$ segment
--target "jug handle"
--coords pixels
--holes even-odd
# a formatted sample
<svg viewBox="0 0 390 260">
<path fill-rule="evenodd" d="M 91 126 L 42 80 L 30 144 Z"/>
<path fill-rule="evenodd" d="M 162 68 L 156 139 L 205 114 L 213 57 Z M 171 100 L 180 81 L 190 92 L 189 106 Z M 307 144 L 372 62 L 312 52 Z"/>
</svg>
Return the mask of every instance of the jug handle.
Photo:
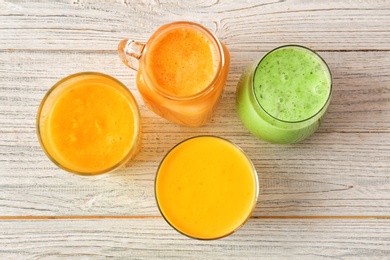
<svg viewBox="0 0 390 260">
<path fill-rule="evenodd" d="M 128 39 L 123 39 L 118 45 L 118 54 L 123 63 L 132 69 L 136 71 L 138 70 L 139 66 L 139 60 L 141 57 L 143 53 L 145 46 L 143 43 Z"/>
</svg>

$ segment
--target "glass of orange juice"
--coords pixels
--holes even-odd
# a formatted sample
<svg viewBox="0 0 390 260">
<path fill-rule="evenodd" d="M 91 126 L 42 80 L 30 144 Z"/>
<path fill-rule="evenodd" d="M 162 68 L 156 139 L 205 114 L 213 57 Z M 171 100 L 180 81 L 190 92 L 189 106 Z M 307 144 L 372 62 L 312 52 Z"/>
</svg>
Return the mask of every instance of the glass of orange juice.
<svg viewBox="0 0 390 260">
<path fill-rule="evenodd" d="M 137 86 L 146 106 L 151 110 L 162 117 L 175 123 L 190 126 L 200 126 L 205 124 L 210 120 L 223 92 L 230 64 L 230 56 L 226 47 L 207 29 L 201 25 L 195 23 L 181 21 L 183 22 L 175 22 L 161 26 L 150 38 L 146 44 L 127 39 L 121 41 L 118 46 L 118 53 L 123 62 L 132 69 L 137 70 Z"/>
<path fill-rule="evenodd" d="M 68 76 L 57 83 L 47 92 L 40 105 L 37 116 L 37 133 L 41 146 L 48 157 L 61 168 L 70 172 L 83 175 L 95 175 L 110 172 L 126 164 L 135 154 L 138 150 L 140 145 L 140 115 L 136 101 L 131 93 L 121 82 L 110 76 L 95 72 L 83 72 Z"/>
<path fill-rule="evenodd" d="M 160 164 L 157 173 L 155 183 L 155 193 L 158 206 L 162 215 L 169 224 L 179 232 L 189 237 L 204 240 L 218 239 L 232 234 L 249 219 L 255 207 L 259 191 L 257 173 L 251 161 L 240 148 L 228 140 L 214 136 L 198 136 L 186 140 L 178 144 L 169 151 Z"/>
</svg>

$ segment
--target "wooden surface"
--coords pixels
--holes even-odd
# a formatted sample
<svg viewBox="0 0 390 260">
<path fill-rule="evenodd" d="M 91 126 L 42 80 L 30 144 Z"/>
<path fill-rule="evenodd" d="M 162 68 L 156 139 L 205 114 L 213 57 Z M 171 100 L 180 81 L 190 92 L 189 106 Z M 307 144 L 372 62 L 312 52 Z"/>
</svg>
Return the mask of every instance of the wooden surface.
<svg viewBox="0 0 390 260">
<path fill-rule="evenodd" d="M 5 1 L 0 0 L 0 259 L 162 259 L 260 259 L 390 259 L 390 3 L 386 1 L 223 1 L 155 1 Z M 35 126 L 36 112 L 45 92 L 62 77 L 81 71 L 98 71 L 112 75 L 128 86 L 140 105 L 143 131 L 142 148 L 130 167 L 113 173 L 94 177 L 83 177 L 70 174 L 56 168 L 43 153 L 37 140 Z M 255 212 L 249 222 L 235 234 L 217 241 L 196 241 L 180 235 L 166 224 L 156 207 L 153 188 L 155 173 L 160 160 L 172 146 L 186 138 L 201 134 L 212 134 L 227 138 L 240 146 L 251 158 L 258 172 L 261 191 Z M 162 24 L 178 20 L 188 20 L 200 23 L 209 28 L 230 50 L 232 63 L 223 97 L 212 121 L 204 127 L 194 128 L 175 125 L 158 117 L 145 107 L 135 85 L 135 73 L 122 64 L 116 53 L 117 44 L 123 37 L 145 41 Z M 328 114 L 318 132 L 302 143 L 291 145 L 272 145 L 257 139 L 244 128 L 235 112 L 235 90 L 238 79 L 244 68 L 273 48 L 288 43 L 301 44 L 318 51 L 328 63 L 332 71 L 334 92 Z"/>
</svg>

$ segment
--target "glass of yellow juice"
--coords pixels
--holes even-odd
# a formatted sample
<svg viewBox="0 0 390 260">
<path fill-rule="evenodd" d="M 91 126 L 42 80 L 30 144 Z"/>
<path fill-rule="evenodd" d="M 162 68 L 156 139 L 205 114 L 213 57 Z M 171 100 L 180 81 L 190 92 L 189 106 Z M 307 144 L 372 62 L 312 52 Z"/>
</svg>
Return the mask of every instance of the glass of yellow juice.
<svg viewBox="0 0 390 260">
<path fill-rule="evenodd" d="M 161 162 L 157 172 L 155 183 L 155 194 L 158 207 L 165 220 L 177 231 L 189 237 L 202 240 L 209 240 L 223 238 L 233 233 L 245 223 L 250 217 L 255 208 L 259 191 L 257 173 L 251 161 L 240 148 L 228 140 L 214 136 L 197 136 L 186 140 L 178 144 L 169 151 Z"/>
<path fill-rule="evenodd" d="M 189 126 L 200 126 L 206 124 L 210 119 L 220 100 L 227 77 L 230 64 L 230 56 L 226 47 L 207 29 L 201 25 L 195 23 L 182 21 L 163 25 L 155 31 L 146 44 L 127 39 L 121 41 L 118 46 L 118 53 L 124 63 L 131 68 L 137 71 L 136 84 L 145 104 L 151 111 L 164 118 L 178 124 Z"/>
<path fill-rule="evenodd" d="M 48 157 L 59 167 L 69 172 L 84 175 L 95 175 L 110 172 L 125 165 L 136 153 L 140 146 L 140 139 L 141 131 L 139 110 L 135 99 L 127 87 L 113 77 L 98 72 L 83 72 L 68 76 L 57 83 L 47 92 L 40 105 L 37 115 L 37 134 L 42 148 Z"/>
</svg>

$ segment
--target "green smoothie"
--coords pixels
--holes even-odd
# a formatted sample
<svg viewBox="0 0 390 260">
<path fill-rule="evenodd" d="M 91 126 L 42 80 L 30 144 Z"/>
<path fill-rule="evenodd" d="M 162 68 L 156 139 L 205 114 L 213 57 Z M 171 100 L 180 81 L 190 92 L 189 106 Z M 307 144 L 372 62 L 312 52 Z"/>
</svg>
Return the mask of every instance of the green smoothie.
<svg viewBox="0 0 390 260">
<path fill-rule="evenodd" d="M 237 107 L 239 115 L 245 126 L 254 134 L 260 138 L 273 143 L 293 143 L 298 142 L 306 138 L 316 131 L 326 111 L 329 104 L 332 88 L 331 74 L 325 62 L 314 52 L 304 47 L 292 45 L 278 48 L 270 52 L 255 66 L 249 67 L 242 75 L 237 88 Z"/>
</svg>

